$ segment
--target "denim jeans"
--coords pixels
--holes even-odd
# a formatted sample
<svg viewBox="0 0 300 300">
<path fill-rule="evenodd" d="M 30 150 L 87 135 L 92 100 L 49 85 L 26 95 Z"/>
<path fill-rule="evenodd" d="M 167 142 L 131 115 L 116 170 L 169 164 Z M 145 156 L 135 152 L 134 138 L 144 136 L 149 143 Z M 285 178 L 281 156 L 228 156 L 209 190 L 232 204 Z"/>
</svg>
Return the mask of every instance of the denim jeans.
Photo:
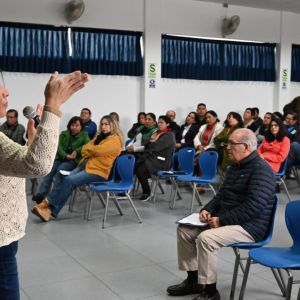
<svg viewBox="0 0 300 300">
<path fill-rule="evenodd" d="M 43 198 L 46 198 L 49 192 L 52 182 L 54 183 L 52 184 L 59 184 L 62 182 L 63 176 L 59 171 L 62 170 L 71 171 L 76 167 L 76 163 L 72 160 L 64 161 L 59 160 L 55 160 L 52 168 L 50 172 L 50 173 L 43 177 L 41 182 L 40 183 L 38 188 L 37 193 L 43 195 Z"/>
<path fill-rule="evenodd" d="M 5 246 L 0 247 L 0 300 L 20 300 L 19 287 L 18 275 L 17 266 L 16 255 L 18 248 L 18 243 L 17 241 Z"/>
<path fill-rule="evenodd" d="M 57 185 L 57 184 L 54 185 L 52 190 L 50 194 L 49 194 L 47 198 L 49 202 L 53 216 L 56 217 L 67 201 L 72 192 L 76 187 L 81 185 L 99 181 L 104 181 L 105 179 L 100 176 L 88 173 L 86 171 L 79 168 L 77 168 L 72 171 L 70 175 L 64 177 L 61 183 Z"/>
</svg>

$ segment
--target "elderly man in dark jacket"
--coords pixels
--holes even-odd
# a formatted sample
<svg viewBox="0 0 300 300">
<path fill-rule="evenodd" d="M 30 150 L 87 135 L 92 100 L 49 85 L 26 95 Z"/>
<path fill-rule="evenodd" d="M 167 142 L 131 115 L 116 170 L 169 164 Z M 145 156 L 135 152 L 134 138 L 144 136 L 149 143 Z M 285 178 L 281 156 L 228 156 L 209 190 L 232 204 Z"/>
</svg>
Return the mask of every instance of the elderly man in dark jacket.
<svg viewBox="0 0 300 300">
<path fill-rule="evenodd" d="M 256 136 L 250 129 L 238 129 L 230 135 L 227 145 L 230 160 L 235 163 L 228 170 L 224 181 L 217 194 L 200 212 L 199 217 L 202 222 L 206 222 L 207 226 L 203 228 L 178 225 L 177 231 L 178 259 L 179 269 L 187 271 L 188 277 L 181 284 L 170 286 L 167 290 L 170 295 L 175 296 L 200 293 L 194 300 L 219 300 L 220 296 L 216 288 L 217 274 L 217 249 L 239 242 L 261 241 L 267 234 L 275 199 L 275 180 L 273 172 L 267 163 L 259 157 L 256 151 Z"/>
</svg>

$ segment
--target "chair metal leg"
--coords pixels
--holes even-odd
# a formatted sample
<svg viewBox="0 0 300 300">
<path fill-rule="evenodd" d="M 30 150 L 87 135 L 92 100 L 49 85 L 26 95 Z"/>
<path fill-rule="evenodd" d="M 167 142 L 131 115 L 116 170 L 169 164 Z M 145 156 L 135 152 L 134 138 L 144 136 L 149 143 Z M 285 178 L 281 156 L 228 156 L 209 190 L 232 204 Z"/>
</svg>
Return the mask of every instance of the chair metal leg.
<svg viewBox="0 0 300 300">
<path fill-rule="evenodd" d="M 159 179 L 158 177 L 155 177 L 152 182 L 153 186 L 152 184 L 151 190 L 153 202 L 155 205 L 157 194 L 157 190 Z"/>
<path fill-rule="evenodd" d="M 129 193 L 125 193 L 135 213 L 138 219 L 139 223 L 142 223 L 141 217 L 140 216 L 130 196 Z"/>
<path fill-rule="evenodd" d="M 105 207 L 105 202 L 101 193 L 97 193 L 97 195 L 103 207 L 104 209 Z"/>
<path fill-rule="evenodd" d="M 297 300 L 300 300 L 300 289 L 299 287 L 297 298 Z"/>
<path fill-rule="evenodd" d="M 235 291 L 236 287 L 237 278 L 238 274 L 238 270 L 240 262 L 240 251 L 238 249 L 234 248 L 233 249 L 233 250 L 235 254 L 235 261 L 233 273 L 231 288 L 230 296 L 230 300 L 234 300 Z"/>
<path fill-rule="evenodd" d="M 286 289 L 286 300 L 290 300 L 291 299 L 291 295 L 293 280 L 293 275 L 290 270 L 286 270 L 286 271 L 288 275 L 288 279 Z"/>
<path fill-rule="evenodd" d="M 92 200 L 92 193 L 91 189 L 89 189 L 87 202 L 85 208 L 84 214 L 84 218 L 85 220 L 89 220 L 90 212 L 91 212 Z"/>
<path fill-rule="evenodd" d="M 160 182 L 158 180 L 158 186 L 162 194 L 165 194 L 164 190 Z"/>
<path fill-rule="evenodd" d="M 193 209 L 193 205 L 195 197 L 196 189 L 196 185 L 194 182 L 192 185 L 192 191 L 193 189 L 192 196 L 190 207 L 190 211 L 192 214 Z"/>
<path fill-rule="evenodd" d="M 78 188 L 75 188 L 75 190 L 73 192 L 69 202 L 69 212 L 73 212 L 73 209 L 76 197 L 78 192 Z"/>
<path fill-rule="evenodd" d="M 113 199 L 114 203 L 118 210 L 121 216 L 123 216 L 123 212 L 121 208 L 116 195 L 115 194 L 114 192 L 113 195 Z"/>
<path fill-rule="evenodd" d="M 173 203 L 172 208 L 174 209 L 175 208 L 176 200 L 178 189 L 178 183 L 177 185 L 175 181 L 173 178 L 173 182 L 175 189 L 173 199 Z"/>
<path fill-rule="evenodd" d="M 243 300 L 244 298 L 245 291 L 248 277 L 251 263 L 251 259 L 252 258 L 248 257 L 245 270 L 244 273 L 243 279 L 240 292 L 239 299 L 239 300 Z"/>
<path fill-rule="evenodd" d="M 209 186 L 213 192 L 214 194 L 215 196 L 216 194 L 216 192 L 214 188 L 210 183 Z"/>
<path fill-rule="evenodd" d="M 195 185 L 195 195 L 198 202 L 199 206 L 202 206 L 201 198 L 199 193 L 196 187 L 198 185 Z M 193 190 L 194 188 L 194 186 L 192 185 Z"/>
<path fill-rule="evenodd" d="M 282 275 L 281 270 L 277 269 L 271 268 L 271 270 L 280 289 L 283 297 L 286 297 L 286 289 L 284 280 Z"/>
<path fill-rule="evenodd" d="M 280 181 L 283 185 L 288 198 L 289 202 L 291 202 L 291 198 L 285 183 L 283 179 L 281 178 L 280 177 Z"/>
<path fill-rule="evenodd" d="M 105 227 L 106 220 L 108 208 L 109 198 L 109 194 L 110 196 L 109 192 L 106 192 L 106 198 L 105 211 L 102 224 L 102 229 L 106 228 Z"/>
</svg>

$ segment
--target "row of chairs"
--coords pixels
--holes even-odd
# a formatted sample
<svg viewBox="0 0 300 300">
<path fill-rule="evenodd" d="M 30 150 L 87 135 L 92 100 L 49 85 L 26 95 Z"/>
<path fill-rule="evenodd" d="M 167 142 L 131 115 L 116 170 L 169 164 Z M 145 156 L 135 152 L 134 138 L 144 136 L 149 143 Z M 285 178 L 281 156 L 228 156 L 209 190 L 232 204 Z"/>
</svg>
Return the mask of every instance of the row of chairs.
<svg viewBox="0 0 300 300">
<path fill-rule="evenodd" d="M 177 195 L 181 196 L 178 192 L 178 183 L 188 183 L 191 185 L 193 193 L 192 194 L 192 198 L 190 204 L 190 211 L 193 212 L 193 205 L 195 200 L 196 194 L 199 204 L 202 205 L 201 201 L 200 196 L 197 190 L 197 185 L 202 185 L 209 186 L 215 195 L 216 193 L 213 185 L 216 181 L 218 156 L 217 152 L 213 151 L 208 151 L 203 153 L 200 157 L 198 162 L 199 170 L 201 170 L 201 175 L 197 176 L 194 176 L 194 167 L 195 149 L 191 147 L 187 147 L 179 150 L 178 155 L 179 170 L 174 170 L 172 166 L 170 166 L 170 170 L 166 171 L 158 171 L 152 178 L 152 197 L 154 204 L 157 196 L 157 188 L 160 180 L 168 180 L 171 182 L 170 205 L 171 208 L 175 208 L 176 201 Z"/>
</svg>

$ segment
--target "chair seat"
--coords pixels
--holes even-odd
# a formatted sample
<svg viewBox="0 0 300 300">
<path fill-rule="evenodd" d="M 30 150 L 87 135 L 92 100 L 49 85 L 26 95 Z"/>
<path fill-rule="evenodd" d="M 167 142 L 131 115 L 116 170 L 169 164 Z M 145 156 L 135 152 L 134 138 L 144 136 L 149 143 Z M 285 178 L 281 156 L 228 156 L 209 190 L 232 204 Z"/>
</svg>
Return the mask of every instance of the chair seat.
<svg viewBox="0 0 300 300">
<path fill-rule="evenodd" d="M 267 267 L 273 268 L 294 269 L 300 269 L 300 251 L 296 251 L 296 250 L 292 248 L 268 247 L 262 248 L 254 249 L 249 252 L 249 257 L 258 263 Z"/>
<path fill-rule="evenodd" d="M 121 184 L 123 183 L 118 184 L 111 182 L 112 183 L 108 182 L 110 183 L 106 183 L 100 184 L 102 183 L 97 183 L 97 185 L 91 185 L 91 188 L 97 192 L 105 191 L 118 192 L 124 192 L 132 189 L 134 184 L 128 183 Z"/>
<path fill-rule="evenodd" d="M 178 181 L 187 182 L 200 183 L 198 184 L 205 183 L 214 183 L 215 181 L 215 177 L 211 178 L 208 178 L 204 176 L 199 176 L 185 175 L 181 175 L 177 177 L 177 179 Z"/>
<path fill-rule="evenodd" d="M 157 174 L 158 177 L 163 178 L 169 178 L 173 177 L 175 178 L 179 176 L 188 176 L 190 175 L 186 175 L 183 171 L 172 171 L 174 172 L 168 171 L 158 171 Z"/>
<path fill-rule="evenodd" d="M 250 250 L 254 248 L 261 247 L 267 244 L 270 241 L 265 241 L 261 242 L 253 242 L 247 243 L 245 242 L 237 243 L 230 245 L 232 248 L 236 248 L 246 250 Z"/>
</svg>

